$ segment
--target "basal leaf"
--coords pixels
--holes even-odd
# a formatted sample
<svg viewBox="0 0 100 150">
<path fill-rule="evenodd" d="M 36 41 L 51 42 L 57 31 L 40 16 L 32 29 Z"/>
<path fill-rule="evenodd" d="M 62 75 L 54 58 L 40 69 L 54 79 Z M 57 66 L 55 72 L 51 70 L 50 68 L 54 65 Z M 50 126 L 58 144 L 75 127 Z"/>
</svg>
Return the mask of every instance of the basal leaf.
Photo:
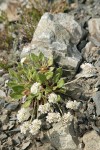
<svg viewBox="0 0 100 150">
<path fill-rule="evenodd" d="M 48 66 L 52 66 L 53 64 L 53 58 L 49 58 L 48 61 Z"/>
<path fill-rule="evenodd" d="M 38 56 L 33 53 L 32 54 L 31 52 L 30 57 L 33 62 L 38 62 L 39 61 Z"/>
<path fill-rule="evenodd" d="M 25 86 L 18 85 L 17 86 L 13 86 L 12 88 L 15 93 L 20 94 L 25 90 L 24 87 Z"/>
<path fill-rule="evenodd" d="M 22 106 L 26 108 L 30 106 L 31 104 L 31 99 L 30 99 L 26 101 L 25 102 Z"/>
<path fill-rule="evenodd" d="M 64 81 L 65 80 L 61 79 L 57 82 L 57 87 L 60 88 L 64 85 Z"/>
<path fill-rule="evenodd" d="M 45 73 L 46 77 L 47 80 L 51 79 L 53 76 L 53 72 L 51 71 L 47 71 L 49 72 Z"/>
<path fill-rule="evenodd" d="M 39 72 L 38 76 L 41 83 L 45 83 L 46 81 L 46 76 L 44 74 L 40 73 Z"/>
<path fill-rule="evenodd" d="M 17 99 L 17 100 L 22 98 L 22 95 L 18 95 L 17 93 L 11 93 L 10 96 L 11 98 L 16 99 Z"/>
<path fill-rule="evenodd" d="M 39 61 L 43 62 L 45 59 L 44 54 L 41 52 L 40 51 L 39 57 Z"/>
<path fill-rule="evenodd" d="M 53 79 L 55 84 L 56 83 L 59 81 L 59 80 L 61 76 L 59 72 L 58 74 L 54 75 Z"/>
</svg>

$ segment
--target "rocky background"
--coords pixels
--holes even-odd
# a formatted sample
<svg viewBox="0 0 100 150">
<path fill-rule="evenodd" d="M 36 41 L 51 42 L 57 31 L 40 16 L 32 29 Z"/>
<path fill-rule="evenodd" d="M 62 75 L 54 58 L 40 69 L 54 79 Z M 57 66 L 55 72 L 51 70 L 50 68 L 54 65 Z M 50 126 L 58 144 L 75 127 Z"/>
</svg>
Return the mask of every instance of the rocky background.
<svg viewBox="0 0 100 150">
<path fill-rule="evenodd" d="M 100 150 L 100 82 L 100 0 L 79 0 L 79 3 L 72 1 L 56 0 L 52 1 L 42 0 L 37 1 L 35 0 L 17 0 L 19 1 L 11 0 L 0 0 L 0 150 Z M 37 53 L 42 51 L 46 57 L 53 56 L 56 61 L 56 64 L 62 66 L 64 71 L 64 76 L 67 77 L 67 81 L 66 88 L 70 89 L 68 95 L 68 100 L 76 100 L 81 102 L 81 108 L 75 112 L 75 119 L 73 123 L 69 126 L 65 125 L 63 126 L 59 123 L 53 126 L 53 128 L 49 130 L 49 139 L 46 132 L 50 127 L 44 125 L 44 130 L 45 132 L 38 136 L 33 138 L 31 135 L 22 135 L 20 132 L 19 124 L 16 117 L 17 112 L 20 107 L 19 102 L 12 102 L 9 96 L 10 89 L 6 86 L 9 79 L 8 69 L 14 66 L 16 66 L 16 62 L 26 55 L 31 52 Z"/>
</svg>

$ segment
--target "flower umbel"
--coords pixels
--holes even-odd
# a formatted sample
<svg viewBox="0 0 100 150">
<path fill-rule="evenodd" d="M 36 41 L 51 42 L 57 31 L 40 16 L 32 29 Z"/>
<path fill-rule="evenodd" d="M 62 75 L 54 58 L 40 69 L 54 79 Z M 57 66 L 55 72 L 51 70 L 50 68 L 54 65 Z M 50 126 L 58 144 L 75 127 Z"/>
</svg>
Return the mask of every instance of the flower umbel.
<svg viewBox="0 0 100 150">
<path fill-rule="evenodd" d="M 33 120 L 33 121 L 30 126 L 30 132 L 32 135 L 36 135 L 38 133 L 41 126 L 41 121 L 37 119 Z"/>
<path fill-rule="evenodd" d="M 31 122 L 27 121 L 25 122 L 20 126 L 21 132 L 21 133 L 26 134 L 26 133 L 29 129 L 29 125 L 30 123 Z"/>
<path fill-rule="evenodd" d="M 41 84 L 37 82 L 35 83 L 31 86 L 31 93 L 34 94 L 38 94 L 36 93 L 40 92 L 41 86 L 40 87 Z"/>
<path fill-rule="evenodd" d="M 62 115 L 62 120 L 64 124 L 66 123 L 70 123 L 73 119 L 73 117 L 69 111 L 67 114 L 65 112 L 63 116 Z"/>
<path fill-rule="evenodd" d="M 28 119 L 30 116 L 30 109 L 28 108 L 22 108 L 18 111 L 17 118 L 19 122 L 22 122 L 28 120 Z"/>
<path fill-rule="evenodd" d="M 47 103 L 43 105 L 39 105 L 38 111 L 42 114 L 44 114 L 50 111 L 51 110 L 50 105 L 51 104 Z"/>
<path fill-rule="evenodd" d="M 48 98 L 48 101 L 51 103 L 57 103 L 58 102 L 57 95 L 55 93 L 51 93 Z"/>
<path fill-rule="evenodd" d="M 70 109 L 77 110 L 79 107 L 81 103 L 76 101 L 76 100 L 72 101 L 68 101 L 66 105 L 66 107 Z"/>
<path fill-rule="evenodd" d="M 48 116 L 45 118 L 47 118 L 47 122 L 52 123 L 54 122 L 55 123 L 60 121 L 61 119 L 60 113 L 48 113 Z"/>
</svg>

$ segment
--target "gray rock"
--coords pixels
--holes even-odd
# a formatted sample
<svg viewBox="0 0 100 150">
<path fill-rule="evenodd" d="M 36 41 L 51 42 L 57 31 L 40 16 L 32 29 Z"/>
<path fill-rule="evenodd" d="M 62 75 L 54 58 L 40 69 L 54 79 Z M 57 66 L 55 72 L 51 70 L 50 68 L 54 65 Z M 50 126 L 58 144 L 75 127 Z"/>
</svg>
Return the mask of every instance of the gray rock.
<svg viewBox="0 0 100 150">
<path fill-rule="evenodd" d="M 96 108 L 96 112 L 99 117 L 100 113 L 100 91 L 98 91 L 94 93 L 92 97 L 94 102 L 95 102 Z"/>
<path fill-rule="evenodd" d="M 9 146 L 13 145 L 13 142 L 11 137 L 8 137 L 7 142 L 7 143 Z"/>
<path fill-rule="evenodd" d="M 15 121 L 10 121 L 9 124 L 9 130 L 11 130 L 15 125 Z"/>
<path fill-rule="evenodd" d="M 20 132 L 20 128 L 15 128 L 15 129 L 7 131 L 7 133 L 11 135 L 12 134 L 14 134 Z"/>
<path fill-rule="evenodd" d="M 6 105 L 6 109 L 10 111 L 13 111 L 17 109 L 19 105 L 19 103 L 17 102 L 13 103 L 8 103 L 10 104 Z"/>
<path fill-rule="evenodd" d="M 83 143 L 84 141 L 85 146 L 84 150 L 100 150 L 100 136 L 98 135 L 96 131 L 92 131 L 88 133 L 86 133 L 83 137 Z"/>
<path fill-rule="evenodd" d="M 4 83 L 5 79 L 2 77 L 0 77 L 0 85 L 1 87 Z"/>
<path fill-rule="evenodd" d="M 95 88 L 99 88 L 98 87 L 100 88 L 100 78 L 99 78 L 95 85 Z"/>
<path fill-rule="evenodd" d="M 7 73 L 3 75 L 3 78 L 6 80 L 10 79 L 9 78 L 9 74 Z"/>
<path fill-rule="evenodd" d="M 80 26 L 74 19 L 74 17 L 64 13 L 55 14 L 45 13 L 42 17 L 38 25 L 33 37 L 31 44 L 25 48 L 25 46 L 21 54 L 21 57 L 25 57 L 29 53 L 31 52 L 37 54 L 40 52 L 41 52 L 47 57 L 53 57 L 59 65 L 63 66 L 68 70 L 69 68 L 69 70 L 73 69 L 74 74 L 75 73 L 80 63 L 82 58 L 80 53 L 77 49 L 76 46 L 80 40 L 82 36 L 82 30 Z"/>
<path fill-rule="evenodd" d="M 1 90 L 0 91 L 0 98 L 5 98 L 6 96 L 5 92 Z"/>
<path fill-rule="evenodd" d="M 4 124 L 2 128 L 3 130 L 4 131 L 8 129 L 8 124 L 6 125 Z"/>
<path fill-rule="evenodd" d="M 22 148 L 20 149 L 25 150 L 31 145 L 29 144 L 31 144 L 30 141 L 26 143 L 23 143 Z"/>
<path fill-rule="evenodd" d="M 5 124 L 9 122 L 9 118 L 8 115 L 4 115 L 4 113 L 0 119 L 3 124 Z"/>
<path fill-rule="evenodd" d="M 83 54 L 84 59 L 88 62 L 90 63 L 95 62 L 99 59 L 99 55 L 96 53 L 98 53 L 99 47 L 95 46 L 92 42 L 88 42 L 82 52 Z"/>
<path fill-rule="evenodd" d="M 0 100 L 0 106 L 4 107 L 5 103 L 5 100 L 1 99 Z"/>
<path fill-rule="evenodd" d="M 4 73 L 5 72 L 4 69 L 0 69 L 0 75 L 1 77 Z"/>
<path fill-rule="evenodd" d="M 88 24 L 90 36 L 90 40 L 97 46 L 100 46 L 100 18 L 93 18 L 89 20 Z"/>
<path fill-rule="evenodd" d="M 78 146 L 78 140 L 76 136 L 75 138 L 75 134 L 73 129 L 72 124 L 70 125 L 65 124 L 64 126 L 61 122 L 56 124 L 55 124 L 53 128 L 49 130 L 49 137 L 52 145 L 59 150 L 78 150 L 77 144 Z"/>
<path fill-rule="evenodd" d="M 13 139 L 11 140 L 13 140 L 13 144 L 16 145 L 20 145 L 21 143 L 21 142 L 18 136 L 15 135 Z"/>
<path fill-rule="evenodd" d="M 92 114 L 96 114 L 95 113 L 94 109 L 95 110 L 93 103 L 88 103 L 88 107 L 87 110 L 90 115 Z"/>
<path fill-rule="evenodd" d="M 2 140 L 7 139 L 7 135 L 3 133 L 1 134 L 0 135 L 0 140 Z"/>
<path fill-rule="evenodd" d="M 96 67 L 100 67 L 100 58 L 98 58 L 98 59 L 95 63 L 95 65 Z"/>
</svg>

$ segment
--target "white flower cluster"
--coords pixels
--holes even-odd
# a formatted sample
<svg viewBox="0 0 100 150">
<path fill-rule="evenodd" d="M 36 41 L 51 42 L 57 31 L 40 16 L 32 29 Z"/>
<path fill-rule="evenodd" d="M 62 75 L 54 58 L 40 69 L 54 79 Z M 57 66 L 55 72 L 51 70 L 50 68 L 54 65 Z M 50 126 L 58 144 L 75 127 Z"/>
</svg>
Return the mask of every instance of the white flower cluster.
<svg viewBox="0 0 100 150">
<path fill-rule="evenodd" d="M 48 116 L 45 118 L 47 118 L 47 122 L 52 123 L 54 122 L 55 123 L 60 121 L 61 119 L 60 113 L 48 113 Z"/>
<path fill-rule="evenodd" d="M 20 127 L 21 131 L 21 133 L 27 134 L 26 133 L 29 129 L 30 122 L 28 121 L 24 122 Z"/>
<path fill-rule="evenodd" d="M 76 101 L 76 100 L 72 101 L 68 101 L 66 105 L 66 107 L 73 110 L 77 110 L 79 107 L 81 103 Z"/>
<path fill-rule="evenodd" d="M 33 135 L 36 135 L 39 131 L 41 125 L 41 121 L 37 119 L 34 119 L 36 120 L 32 120 L 34 121 L 32 122 L 27 121 L 23 123 L 20 127 L 21 131 L 21 133 L 26 134 L 27 130 L 28 131 Z"/>
<path fill-rule="evenodd" d="M 58 102 L 57 95 L 55 93 L 51 93 L 48 98 L 48 101 L 51 103 L 57 103 Z"/>
<path fill-rule="evenodd" d="M 33 121 L 30 126 L 30 132 L 32 135 L 36 135 L 38 133 L 41 126 L 41 121 L 37 119 L 33 120 Z"/>
<path fill-rule="evenodd" d="M 37 82 L 35 83 L 31 86 L 31 93 L 34 94 L 38 94 L 36 93 L 40 92 L 41 86 L 41 84 Z"/>
<path fill-rule="evenodd" d="M 67 114 L 65 112 L 63 116 L 62 115 L 62 120 L 64 124 L 71 122 L 73 119 L 73 117 L 69 111 Z"/>
<path fill-rule="evenodd" d="M 43 105 L 39 105 L 38 111 L 42 114 L 44 114 L 50 111 L 51 110 L 50 105 L 51 104 L 47 103 Z"/>
<path fill-rule="evenodd" d="M 17 118 L 19 122 L 22 122 L 28 120 L 28 119 L 30 116 L 30 109 L 28 108 L 22 108 L 18 111 Z"/>
</svg>

